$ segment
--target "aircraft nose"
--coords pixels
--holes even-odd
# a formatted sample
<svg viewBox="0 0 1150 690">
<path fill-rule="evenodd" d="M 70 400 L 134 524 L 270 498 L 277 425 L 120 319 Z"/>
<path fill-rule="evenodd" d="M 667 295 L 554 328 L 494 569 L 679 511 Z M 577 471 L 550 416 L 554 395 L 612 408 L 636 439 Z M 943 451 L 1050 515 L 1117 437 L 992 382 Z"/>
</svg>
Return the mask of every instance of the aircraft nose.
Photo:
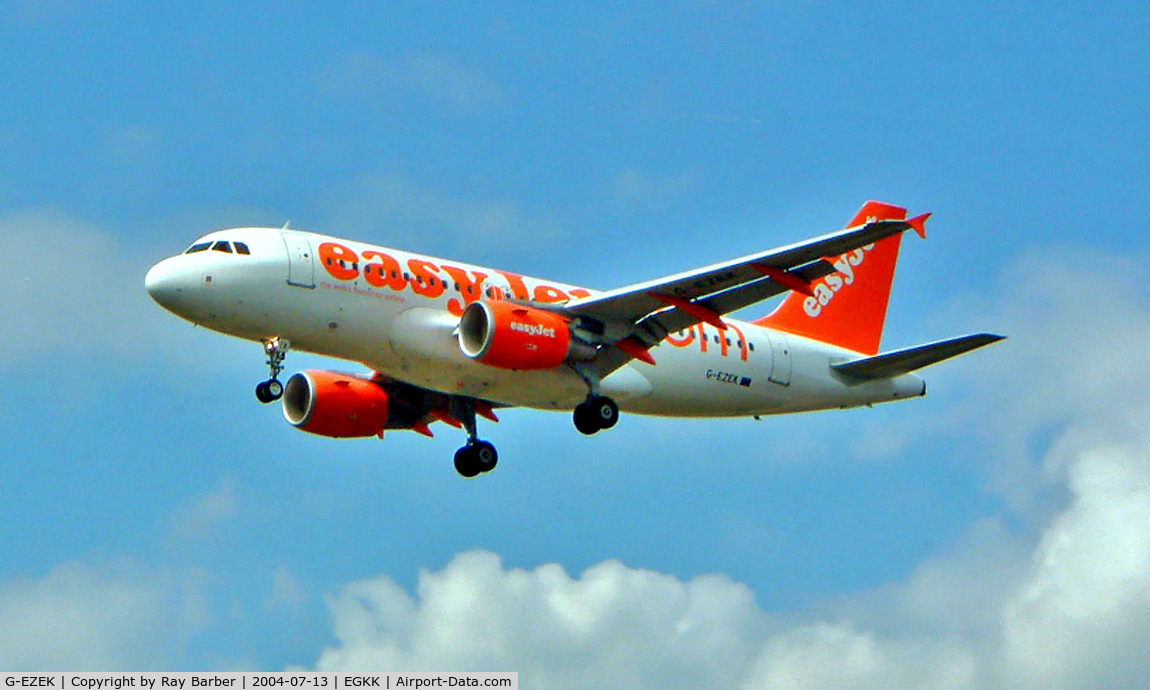
<svg viewBox="0 0 1150 690">
<path fill-rule="evenodd" d="M 168 310 L 173 311 L 188 287 L 186 278 L 171 259 L 165 259 L 152 267 L 145 276 L 145 288 L 154 301 Z"/>
</svg>

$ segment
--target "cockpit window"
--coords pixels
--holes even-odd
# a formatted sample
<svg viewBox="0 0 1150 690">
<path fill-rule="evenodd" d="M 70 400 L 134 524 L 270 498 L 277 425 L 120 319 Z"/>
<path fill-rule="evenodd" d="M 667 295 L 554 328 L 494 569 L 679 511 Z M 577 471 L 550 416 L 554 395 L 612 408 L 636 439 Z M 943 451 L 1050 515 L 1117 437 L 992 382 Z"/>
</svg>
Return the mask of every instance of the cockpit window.
<svg viewBox="0 0 1150 690">
<path fill-rule="evenodd" d="M 233 242 L 237 254 L 250 255 L 250 251 L 248 246 L 242 242 Z"/>
<path fill-rule="evenodd" d="M 203 251 L 207 250 L 211 246 L 212 242 L 195 243 L 189 248 L 185 252 L 185 254 L 189 254 Z"/>
<path fill-rule="evenodd" d="M 223 241 L 216 241 L 212 247 L 212 250 L 217 251 L 228 253 L 232 253 L 231 247 L 229 242 Z"/>
</svg>

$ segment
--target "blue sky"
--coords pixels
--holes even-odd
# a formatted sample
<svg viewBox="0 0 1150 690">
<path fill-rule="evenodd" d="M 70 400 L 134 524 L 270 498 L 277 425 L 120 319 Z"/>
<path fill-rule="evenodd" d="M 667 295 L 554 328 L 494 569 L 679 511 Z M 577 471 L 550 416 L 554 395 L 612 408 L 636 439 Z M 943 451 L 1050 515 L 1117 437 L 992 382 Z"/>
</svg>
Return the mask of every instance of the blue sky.
<svg viewBox="0 0 1150 690">
<path fill-rule="evenodd" d="M 1146 242 L 1150 11 L 1131 3 L 746 3 L 581 3 L 575 6 L 344 3 L 341 7 L 16 0 L 0 6 L 0 232 L 6 252 L 0 289 L 0 669 L 515 669 L 535 687 L 732 687 L 948 684 L 953 687 L 1120 684 L 1150 672 L 1140 652 L 1150 640 L 1150 463 L 1143 381 L 1150 372 Z M 146 268 L 213 228 L 281 223 L 605 289 L 829 232 L 871 197 L 934 213 L 928 242 L 905 242 L 883 344 L 894 348 L 981 329 L 1010 334 L 1006 343 L 929 371 L 930 396 L 907 404 L 778 419 L 679 422 L 626 416 L 612 433 L 582 438 L 565 415 L 511 410 L 482 432 L 501 448 L 500 470 L 477 481 L 460 481 L 450 464 L 458 435 L 389 434 L 387 441 L 329 441 L 298 433 L 250 394 L 264 370 L 259 346 L 193 328 L 151 303 L 141 286 Z M 335 364 L 293 352 L 289 370 Z"/>
</svg>

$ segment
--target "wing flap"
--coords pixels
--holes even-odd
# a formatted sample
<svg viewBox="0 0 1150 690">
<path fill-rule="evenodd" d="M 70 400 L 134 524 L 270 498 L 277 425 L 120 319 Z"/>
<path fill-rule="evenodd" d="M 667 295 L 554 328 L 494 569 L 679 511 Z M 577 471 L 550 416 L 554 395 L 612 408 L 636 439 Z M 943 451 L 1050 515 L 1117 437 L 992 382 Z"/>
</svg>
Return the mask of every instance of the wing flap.
<svg viewBox="0 0 1150 690">
<path fill-rule="evenodd" d="M 985 333 L 964 336 L 831 365 L 832 369 L 845 376 L 861 380 L 892 378 L 920 369 L 1002 340 L 1005 336 Z"/>
</svg>

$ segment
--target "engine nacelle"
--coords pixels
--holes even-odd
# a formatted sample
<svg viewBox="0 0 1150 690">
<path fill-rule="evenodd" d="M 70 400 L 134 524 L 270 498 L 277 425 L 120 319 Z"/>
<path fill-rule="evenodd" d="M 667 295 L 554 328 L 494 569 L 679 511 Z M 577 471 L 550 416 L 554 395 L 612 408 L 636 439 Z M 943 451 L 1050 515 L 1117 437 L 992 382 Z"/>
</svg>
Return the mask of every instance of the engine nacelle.
<svg viewBox="0 0 1150 690">
<path fill-rule="evenodd" d="M 587 359 L 595 354 L 593 348 L 573 339 L 568 321 L 554 313 L 505 301 L 479 301 L 470 303 L 462 314 L 459 326 L 459 344 L 463 353 L 468 357 L 494 367 L 517 370 L 537 370 L 553 368 L 573 359 Z"/>
<path fill-rule="evenodd" d="M 301 430 L 323 436 L 342 438 L 375 436 L 384 431 L 389 417 L 389 399 L 386 391 L 374 382 L 349 375 L 321 370 L 308 370 L 291 376 L 286 384 L 283 397 L 283 413 L 288 422 Z"/>
</svg>

